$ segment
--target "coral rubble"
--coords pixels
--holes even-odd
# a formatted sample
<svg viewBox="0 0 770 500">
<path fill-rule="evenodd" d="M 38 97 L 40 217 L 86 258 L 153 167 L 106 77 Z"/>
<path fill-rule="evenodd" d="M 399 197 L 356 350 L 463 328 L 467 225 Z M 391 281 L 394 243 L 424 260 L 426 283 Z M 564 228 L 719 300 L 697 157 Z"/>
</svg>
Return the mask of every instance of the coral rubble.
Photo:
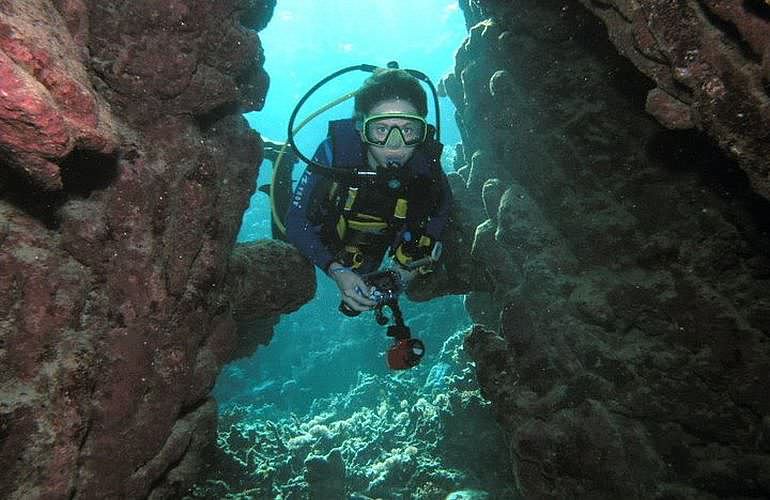
<svg viewBox="0 0 770 500">
<path fill-rule="evenodd" d="M 424 367 L 398 376 L 361 373 L 349 388 L 317 399 L 303 412 L 277 412 L 262 404 L 231 404 L 222 410 L 219 435 L 220 451 L 209 477 L 193 490 L 192 496 L 200 498 L 402 498 L 443 499 L 452 493 L 454 498 L 485 498 L 485 490 L 494 492 L 491 498 L 515 498 L 513 481 L 504 473 L 508 459 L 503 437 L 491 417 L 488 404 L 480 395 L 471 365 L 462 352 L 463 330 L 448 337 L 432 368 Z M 304 385 L 301 381 L 282 393 L 284 397 Z M 475 493 L 469 493 L 463 488 L 475 488 Z"/>
</svg>

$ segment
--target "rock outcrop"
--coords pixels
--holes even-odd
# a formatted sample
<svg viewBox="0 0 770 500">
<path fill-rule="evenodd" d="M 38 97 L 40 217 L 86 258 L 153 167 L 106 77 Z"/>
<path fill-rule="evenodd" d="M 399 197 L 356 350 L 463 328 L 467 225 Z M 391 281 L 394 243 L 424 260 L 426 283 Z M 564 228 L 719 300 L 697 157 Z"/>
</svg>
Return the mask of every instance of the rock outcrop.
<svg viewBox="0 0 770 500">
<path fill-rule="evenodd" d="M 581 0 L 582 4 L 602 20 L 615 47 L 643 73 L 655 82 L 656 87 L 647 93 L 646 108 L 663 126 L 673 129 L 696 128 L 705 132 L 716 141 L 724 152 L 738 163 L 747 174 L 753 190 L 770 199 L 770 51 L 770 4 L 765 0 L 724 1 L 714 0 L 677 2 L 668 0 L 643 1 L 623 0 Z"/>
<path fill-rule="evenodd" d="M 192 483 L 201 467 L 203 450 L 215 441 L 216 406 L 208 395 L 217 374 L 238 340 L 226 273 L 241 217 L 253 191 L 262 143 L 239 113 L 260 108 L 268 86 L 259 39 L 252 28 L 265 26 L 275 2 L 267 0 L 199 0 L 108 2 L 85 0 L 0 0 L 0 438 L 0 486 L 8 498 L 176 498 Z"/>
<path fill-rule="evenodd" d="M 448 272 L 429 275 L 426 290 L 410 290 L 415 298 L 471 290 L 465 305 L 477 324 L 466 340 L 481 386 L 509 437 L 519 494 L 525 498 L 741 498 L 770 496 L 770 397 L 763 388 L 770 372 L 770 182 L 767 159 L 770 155 L 770 11 L 765 0 L 632 0 L 461 0 L 471 34 L 442 86 L 455 103 L 463 140 L 457 171 L 449 176 L 460 210 L 447 241 Z M 0 486 L 9 498 L 179 497 L 195 479 L 214 438 L 216 408 L 208 393 L 223 362 L 269 339 L 274 314 L 294 309 L 308 296 L 294 290 L 261 288 L 264 272 L 255 262 L 311 267 L 282 244 L 233 251 L 241 216 L 254 187 L 262 146 L 239 113 L 261 108 L 268 84 L 258 35 L 274 8 L 274 0 L 197 0 L 110 2 L 91 0 L 0 0 Z M 313 286 L 293 278 L 286 284 L 310 295 Z"/>
<path fill-rule="evenodd" d="M 316 290 L 315 273 L 314 266 L 290 244 L 277 240 L 261 240 L 253 242 L 238 244 L 231 254 L 225 281 L 226 292 L 222 298 L 231 304 L 233 319 L 237 322 L 238 340 L 236 349 L 231 355 L 231 359 L 251 356 L 259 345 L 267 345 L 272 338 L 274 326 L 282 313 L 293 312 L 313 298 Z"/>
<path fill-rule="evenodd" d="M 770 397 L 764 387 L 770 371 L 770 192 L 768 178 L 767 6 L 761 2 L 661 1 L 594 1 L 577 1 L 461 1 L 471 32 L 456 56 L 456 69 L 442 84 L 457 106 L 467 165 L 457 170 L 463 181 L 452 183 L 459 198 L 476 201 L 474 207 L 464 207 L 472 220 L 483 205 L 485 221 L 478 225 L 469 255 L 488 285 L 469 294 L 466 306 L 478 325 L 465 344 L 476 360 L 480 383 L 508 434 L 523 498 L 754 498 L 770 496 Z"/>
</svg>

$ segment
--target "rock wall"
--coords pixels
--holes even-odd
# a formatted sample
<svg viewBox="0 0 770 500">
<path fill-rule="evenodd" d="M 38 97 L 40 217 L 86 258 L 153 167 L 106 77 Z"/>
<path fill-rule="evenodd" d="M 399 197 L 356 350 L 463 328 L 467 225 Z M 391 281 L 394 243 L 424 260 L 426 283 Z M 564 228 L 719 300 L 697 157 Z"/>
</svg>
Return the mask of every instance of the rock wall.
<svg viewBox="0 0 770 500">
<path fill-rule="evenodd" d="M 692 0 L 684 2 L 661 0 L 639 2 L 631 0 L 581 0 L 582 4 L 602 20 L 615 47 L 642 72 L 655 81 L 656 87 L 647 94 L 646 109 L 663 125 L 672 129 L 697 129 L 705 131 L 746 172 L 754 190 L 770 200 L 770 167 L 767 160 L 770 155 L 770 3 L 765 0 Z"/>
<path fill-rule="evenodd" d="M 201 467 L 203 450 L 215 440 L 216 404 L 207 396 L 220 367 L 232 351 L 238 338 L 225 276 L 241 217 L 253 191 L 262 143 L 239 113 L 260 108 L 268 86 L 257 32 L 270 18 L 275 1 L 231 0 L 120 1 L 74 0 L 0 0 L 0 488 L 8 498 L 176 498 L 189 486 Z"/>
<path fill-rule="evenodd" d="M 457 53 L 455 70 L 442 84 L 457 106 L 466 162 L 450 179 L 469 221 L 479 221 L 468 257 L 488 285 L 469 294 L 466 305 L 477 325 L 465 344 L 476 361 L 480 383 L 508 434 L 522 498 L 756 498 L 770 496 L 770 399 L 764 385 L 770 374 L 770 211 L 767 170 L 768 97 L 767 80 L 767 7 L 761 2 L 658 1 L 653 2 L 521 0 L 503 2 L 467 0 L 461 2 L 471 34 Z"/>
</svg>

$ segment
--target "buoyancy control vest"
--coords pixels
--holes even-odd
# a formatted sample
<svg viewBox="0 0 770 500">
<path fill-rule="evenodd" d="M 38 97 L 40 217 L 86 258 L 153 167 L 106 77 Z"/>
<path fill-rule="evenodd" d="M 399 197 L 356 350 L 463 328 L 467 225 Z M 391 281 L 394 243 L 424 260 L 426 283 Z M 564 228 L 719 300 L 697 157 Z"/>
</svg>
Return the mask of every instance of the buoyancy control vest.
<svg viewBox="0 0 770 500">
<path fill-rule="evenodd" d="M 420 235 L 428 218 L 436 208 L 441 198 L 439 176 L 443 175 L 441 171 L 440 158 L 443 146 L 434 139 L 434 128 L 430 127 L 425 141 L 416 148 L 412 156 L 405 165 L 395 168 L 392 175 L 379 175 L 377 180 L 355 184 L 331 180 L 319 185 L 319 189 L 313 195 L 310 216 L 323 226 L 322 235 L 324 244 L 335 254 L 335 260 L 354 269 L 363 268 L 370 270 L 378 265 L 388 247 L 394 246 L 403 230 L 408 230 L 414 235 Z M 366 146 L 362 141 L 353 119 L 330 121 L 329 126 L 333 157 L 332 162 L 336 168 L 359 168 L 367 163 Z"/>
</svg>

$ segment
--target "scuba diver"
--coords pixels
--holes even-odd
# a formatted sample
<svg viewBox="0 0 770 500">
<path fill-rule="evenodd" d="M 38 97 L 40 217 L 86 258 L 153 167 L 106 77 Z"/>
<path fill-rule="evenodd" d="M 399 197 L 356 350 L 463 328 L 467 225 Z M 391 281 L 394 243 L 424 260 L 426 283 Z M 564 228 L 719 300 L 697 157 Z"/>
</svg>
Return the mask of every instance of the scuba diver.
<svg viewBox="0 0 770 500">
<path fill-rule="evenodd" d="M 434 253 L 448 219 L 452 195 L 440 163 L 442 146 L 434 137 L 435 129 L 427 123 L 427 97 L 418 79 L 405 70 L 390 67 L 376 69 L 355 94 L 353 118 L 329 122 L 329 135 L 317 149 L 312 161 L 332 167 L 343 168 L 356 166 L 363 173 L 370 173 L 373 180 L 347 183 L 308 169 L 300 179 L 287 214 L 286 227 L 288 240 L 318 267 L 334 280 L 340 291 L 342 302 L 350 315 L 371 309 L 378 303 L 370 296 L 374 291 L 361 276 L 379 268 L 387 250 L 398 264 L 397 268 L 403 286 L 419 272 L 429 272 L 429 268 L 412 269 L 409 265 Z"/>
<path fill-rule="evenodd" d="M 441 236 L 448 221 L 452 198 L 447 179 L 441 167 L 440 114 L 436 89 L 428 77 L 417 70 L 399 68 L 395 61 L 382 68 L 364 64 L 343 68 L 320 81 L 301 98 L 289 119 L 288 140 L 276 155 L 278 143 L 266 149 L 274 165 L 272 184 L 259 188 L 269 193 L 273 206 L 273 228 L 335 282 L 341 295 L 340 311 L 351 317 L 373 309 L 377 323 L 384 326 L 390 321 L 383 313 L 385 306 L 391 310 L 395 325 L 388 326 L 387 335 L 396 340 L 387 354 L 388 365 L 393 370 L 407 369 L 418 365 L 425 351 L 424 343 L 412 336 L 398 305 L 398 296 L 417 274 L 428 274 L 441 257 Z M 318 147 L 312 159 L 306 157 L 295 144 L 294 134 L 322 112 L 354 96 L 354 117 L 329 122 L 328 136 Z M 345 73 L 358 70 L 373 73 L 360 88 L 337 99 L 311 114 L 295 129 L 294 122 L 301 107 L 315 91 L 329 81 Z M 298 158 L 308 165 L 288 203 L 288 195 L 281 197 L 275 186 L 291 187 L 291 166 Z M 432 90 L 436 121 L 435 127 L 427 123 L 427 96 L 419 81 L 425 82 Z M 394 261 L 390 268 L 378 271 L 387 252 Z M 294 153 L 284 160 L 285 149 L 289 144 Z M 280 217 L 280 213 L 286 213 L 285 224 Z"/>
</svg>

